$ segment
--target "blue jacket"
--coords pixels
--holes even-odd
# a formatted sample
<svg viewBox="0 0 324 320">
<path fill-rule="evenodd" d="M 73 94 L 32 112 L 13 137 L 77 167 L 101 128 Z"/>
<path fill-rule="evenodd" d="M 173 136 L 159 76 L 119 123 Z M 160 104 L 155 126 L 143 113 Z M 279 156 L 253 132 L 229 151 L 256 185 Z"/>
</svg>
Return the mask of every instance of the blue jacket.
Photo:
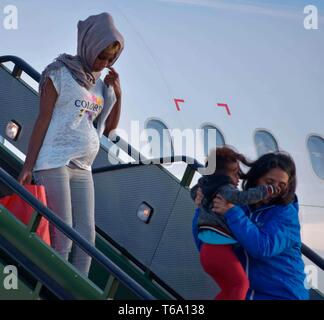
<svg viewBox="0 0 324 320">
<path fill-rule="evenodd" d="M 198 250 L 199 252 L 202 244 L 202 242 L 198 237 L 199 230 L 198 226 L 198 222 L 200 210 L 199 208 L 196 208 L 194 214 L 194 216 L 192 222 L 192 232 L 196 246 Z"/>
<path fill-rule="evenodd" d="M 300 227 L 298 215 L 298 202 L 296 201 L 287 205 L 264 205 L 252 212 L 248 206 L 235 206 L 225 213 L 225 217 L 229 227 L 238 241 L 241 245 L 236 252 L 245 269 L 250 281 L 250 288 L 246 299 L 287 299 L 302 300 L 310 298 L 308 291 L 304 286 L 305 274 L 301 251 Z M 199 210 L 196 210 L 193 222 L 193 232 L 196 244 L 199 249 L 202 243 L 198 238 L 198 229 L 195 222 L 198 218 Z"/>
</svg>

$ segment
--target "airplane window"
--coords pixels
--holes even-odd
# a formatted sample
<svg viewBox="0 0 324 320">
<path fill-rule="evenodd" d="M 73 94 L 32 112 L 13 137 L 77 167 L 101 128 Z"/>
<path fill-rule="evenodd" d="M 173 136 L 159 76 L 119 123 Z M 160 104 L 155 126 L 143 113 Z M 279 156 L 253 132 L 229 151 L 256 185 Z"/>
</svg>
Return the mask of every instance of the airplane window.
<svg viewBox="0 0 324 320">
<path fill-rule="evenodd" d="M 148 135 L 148 141 L 150 144 L 150 157 L 156 158 L 165 157 L 169 157 L 174 155 L 174 150 L 172 140 L 168 128 L 165 124 L 158 120 L 153 119 L 148 121 L 145 127 L 146 127 Z"/>
<path fill-rule="evenodd" d="M 210 150 L 217 147 L 221 147 L 225 145 L 225 140 L 221 132 L 215 127 L 210 125 L 207 125 L 202 128 L 203 129 L 204 149 L 204 155 L 207 156 Z"/>
<path fill-rule="evenodd" d="M 255 135 L 255 141 L 257 152 L 257 153 L 259 157 L 267 153 L 271 152 L 275 152 L 279 150 L 278 145 L 274 137 L 268 132 L 264 130 L 258 130 Z"/>
<path fill-rule="evenodd" d="M 319 178 L 324 179 L 324 139 L 318 136 L 312 135 L 314 136 L 309 137 L 307 144 L 311 159 L 313 169 L 316 174 Z"/>
</svg>

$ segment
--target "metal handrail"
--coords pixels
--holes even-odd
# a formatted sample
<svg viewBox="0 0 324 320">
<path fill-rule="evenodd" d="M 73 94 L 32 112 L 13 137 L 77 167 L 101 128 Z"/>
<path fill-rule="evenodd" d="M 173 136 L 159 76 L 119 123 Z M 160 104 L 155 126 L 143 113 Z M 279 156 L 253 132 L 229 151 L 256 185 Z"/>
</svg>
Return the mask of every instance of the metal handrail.
<svg viewBox="0 0 324 320">
<path fill-rule="evenodd" d="M 140 298 L 148 300 L 155 300 L 155 297 L 135 281 L 126 273 L 111 261 L 90 243 L 82 236 L 72 228 L 66 224 L 51 210 L 45 206 L 39 201 L 2 168 L 0 168 L 0 181 L 10 188 L 37 211 L 37 213 L 43 216 L 82 249 L 98 262 L 109 272 L 127 287 L 137 294 Z"/>
<path fill-rule="evenodd" d="M 26 62 L 22 59 L 16 56 L 11 55 L 8 55 L 4 56 L 0 56 L 0 63 L 11 62 L 15 64 L 14 68 L 12 72 L 12 75 L 17 78 L 20 78 L 21 74 L 22 70 L 23 71 L 27 74 L 33 79 L 37 82 L 39 82 L 41 77 L 40 73 L 33 68 Z"/>
<path fill-rule="evenodd" d="M 306 257 L 315 264 L 321 269 L 324 271 L 324 260 L 321 256 L 316 253 L 310 248 L 306 245 L 307 244 L 302 243 L 301 251 L 304 256 Z"/>
<path fill-rule="evenodd" d="M 123 169 L 136 166 L 154 165 L 157 164 L 170 164 L 178 162 L 183 162 L 187 164 L 188 166 L 194 170 L 196 170 L 199 168 L 203 168 L 205 167 L 196 160 L 190 157 L 185 156 L 181 155 L 183 156 L 175 156 L 167 157 L 155 158 L 149 159 L 145 161 L 139 160 L 138 162 L 134 163 L 130 162 L 130 163 L 121 164 L 106 166 L 101 167 L 93 169 L 92 172 L 94 174 L 98 174 L 96 173 L 111 171 Z"/>
</svg>

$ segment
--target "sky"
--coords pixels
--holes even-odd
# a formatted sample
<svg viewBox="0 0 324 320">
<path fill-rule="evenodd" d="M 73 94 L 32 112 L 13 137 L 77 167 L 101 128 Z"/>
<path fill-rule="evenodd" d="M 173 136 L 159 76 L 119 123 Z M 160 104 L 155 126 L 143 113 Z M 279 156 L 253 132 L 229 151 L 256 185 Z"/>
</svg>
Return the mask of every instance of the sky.
<svg viewBox="0 0 324 320">
<path fill-rule="evenodd" d="M 0 0 L 0 13 L 8 5 L 15 5 L 18 10 L 18 30 L 8 30 L 0 28 L 1 45 L 0 50 L 0 55 L 13 54 L 20 56 L 33 66 L 36 70 L 40 71 L 60 53 L 65 52 L 73 54 L 76 50 L 76 24 L 79 19 L 84 19 L 89 15 L 104 11 L 116 13 L 116 22 L 125 18 L 124 14 L 140 11 L 145 17 L 144 21 L 147 26 L 150 22 L 150 10 L 161 11 L 172 10 L 174 15 L 185 9 L 195 14 L 198 10 L 207 10 L 221 8 L 229 10 L 237 10 L 244 13 L 257 13 L 261 16 L 274 15 L 286 15 L 293 19 L 300 19 L 302 8 L 310 3 L 316 5 L 318 9 L 324 9 L 324 1 L 317 0 L 313 1 L 303 0 L 263 1 L 243 0 L 222 1 L 212 0 L 141 0 L 137 1 L 129 0 L 104 0 L 80 1 L 72 0 L 68 1 L 14 0 Z M 292 14 L 284 11 L 291 9 L 297 10 Z M 153 23 L 150 26 L 155 33 L 155 27 Z M 2 17 L 6 17 L 3 12 Z M 128 19 L 131 24 L 132 19 Z M 320 23 L 324 22 L 322 18 Z"/>
</svg>

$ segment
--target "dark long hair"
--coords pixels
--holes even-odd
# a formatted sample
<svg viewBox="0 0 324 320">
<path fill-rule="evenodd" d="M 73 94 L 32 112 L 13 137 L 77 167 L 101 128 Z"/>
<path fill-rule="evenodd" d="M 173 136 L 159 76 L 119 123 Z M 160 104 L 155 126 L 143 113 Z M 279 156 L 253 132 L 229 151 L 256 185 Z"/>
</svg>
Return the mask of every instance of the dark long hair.
<svg viewBox="0 0 324 320">
<path fill-rule="evenodd" d="M 210 152 L 206 162 L 207 167 L 209 162 L 214 162 L 216 165 L 214 173 L 215 175 L 220 174 L 226 174 L 227 166 L 233 163 L 240 162 L 247 166 L 251 167 L 251 164 L 242 154 L 238 153 L 232 149 L 228 146 L 224 146 L 222 147 L 218 147 Z M 240 168 L 239 173 L 240 177 L 243 178 L 245 177 L 244 173 L 243 173 Z"/>
<path fill-rule="evenodd" d="M 295 197 L 296 187 L 297 183 L 296 172 L 296 167 L 294 161 L 291 156 L 285 153 L 281 152 L 276 152 L 272 153 L 269 153 L 262 156 L 251 164 L 251 168 L 245 176 L 245 179 L 242 186 L 244 190 L 257 186 L 257 181 L 263 176 L 273 169 L 278 168 L 286 172 L 289 178 L 288 183 L 287 190 L 282 194 L 271 201 L 271 204 L 287 204 L 293 201 Z"/>
</svg>

